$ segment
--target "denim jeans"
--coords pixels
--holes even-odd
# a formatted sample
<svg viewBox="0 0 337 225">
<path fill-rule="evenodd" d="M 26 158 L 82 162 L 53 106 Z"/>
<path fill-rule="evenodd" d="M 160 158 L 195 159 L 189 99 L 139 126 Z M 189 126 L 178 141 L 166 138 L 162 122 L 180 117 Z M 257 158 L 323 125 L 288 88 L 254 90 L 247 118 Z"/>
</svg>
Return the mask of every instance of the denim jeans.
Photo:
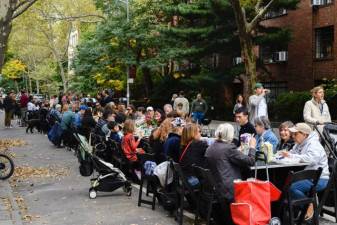
<svg viewBox="0 0 337 225">
<path fill-rule="evenodd" d="M 200 124 L 201 124 L 204 118 L 204 113 L 202 112 L 192 112 L 192 116 L 194 121 L 199 123 Z"/>
<path fill-rule="evenodd" d="M 304 198 L 308 195 L 306 195 L 310 190 L 313 184 L 311 180 L 301 180 L 303 181 L 299 181 L 292 184 L 290 188 L 291 196 L 292 199 L 299 199 Z M 328 179 L 319 179 L 318 183 L 316 187 L 316 191 L 319 192 L 325 189 L 327 185 L 328 181 Z"/>
</svg>

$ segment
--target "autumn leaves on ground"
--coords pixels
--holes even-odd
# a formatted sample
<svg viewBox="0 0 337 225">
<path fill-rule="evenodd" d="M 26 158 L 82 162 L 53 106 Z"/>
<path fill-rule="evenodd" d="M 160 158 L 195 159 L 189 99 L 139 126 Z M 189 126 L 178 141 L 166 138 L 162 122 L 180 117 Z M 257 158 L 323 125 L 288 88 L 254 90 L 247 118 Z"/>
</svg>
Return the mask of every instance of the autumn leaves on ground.
<svg viewBox="0 0 337 225">
<path fill-rule="evenodd" d="M 13 176 L 10 178 L 9 182 L 13 190 L 16 187 L 18 182 L 28 182 L 26 181 L 32 182 L 31 185 L 34 185 L 33 181 L 36 181 L 36 179 L 57 178 L 69 175 L 69 168 L 53 167 L 36 167 L 36 168 L 26 165 L 28 166 L 16 166 Z M 16 155 L 10 149 L 14 147 L 21 147 L 27 145 L 25 141 L 18 139 L 0 139 L 0 153 L 4 153 L 10 156 L 15 159 Z M 21 216 L 24 221 L 28 222 L 32 222 L 36 218 L 40 218 L 40 215 L 32 215 L 28 214 L 28 209 L 26 204 L 23 198 L 16 192 L 14 192 L 14 197 L 17 204 L 20 210 Z M 11 204 L 9 200 L 4 197 L 2 200 L 8 211 L 12 208 Z M 24 152 L 24 148 L 20 148 L 23 150 Z"/>
</svg>

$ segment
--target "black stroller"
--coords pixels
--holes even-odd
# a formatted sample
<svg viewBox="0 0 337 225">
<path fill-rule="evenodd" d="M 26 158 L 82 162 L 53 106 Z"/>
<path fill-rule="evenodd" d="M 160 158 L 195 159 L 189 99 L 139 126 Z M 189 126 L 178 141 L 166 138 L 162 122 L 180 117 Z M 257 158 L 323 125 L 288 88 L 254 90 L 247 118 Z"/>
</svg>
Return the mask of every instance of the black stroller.
<svg viewBox="0 0 337 225">
<path fill-rule="evenodd" d="M 316 130 L 320 137 L 321 142 L 323 146 L 326 150 L 329 157 L 337 160 L 337 124 L 335 123 L 328 123 L 324 125 L 323 132 L 322 132 L 318 129 L 317 125 L 314 126 L 315 130 Z"/>
<path fill-rule="evenodd" d="M 112 163 L 106 162 L 94 154 L 94 149 L 86 139 L 84 136 L 77 134 L 76 137 L 80 143 L 78 156 L 80 163 L 80 172 L 82 176 L 88 176 L 92 175 L 95 170 L 98 174 L 91 179 L 91 186 L 89 190 L 89 198 L 93 199 L 97 197 L 97 192 L 112 192 L 119 188 L 123 188 L 123 191 L 128 195 L 126 196 L 131 196 L 132 192 L 131 184 L 126 178 L 122 171 L 114 166 Z"/>
<path fill-rule="evenodd" d="M 318 211 L 322 215 L 324 213 L 329 215 L 335 217 L 335 221 L 337 222 L 337 123 L 327 123 L 324 127 L 322 132 L 318 129 L 317 125 L 314 126 L 320 137 L 322 145 L 323 145 L 327 153 L 328 157 L 329 168 L 330 174 L 330 178 L 326 189 L 323 194 L 319 195 L 320 202 Z"/>
</svg>

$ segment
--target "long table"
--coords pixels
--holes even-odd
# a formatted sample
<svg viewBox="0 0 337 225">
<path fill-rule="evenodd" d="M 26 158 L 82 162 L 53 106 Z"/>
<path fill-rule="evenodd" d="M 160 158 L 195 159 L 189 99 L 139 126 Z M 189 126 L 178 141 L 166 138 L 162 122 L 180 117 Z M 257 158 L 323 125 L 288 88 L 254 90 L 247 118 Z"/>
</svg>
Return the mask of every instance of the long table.
<svg viewBox="0 0 337 225">
<path fill-rule="evenodd" d="M 268 163 L 268 169 L 272 169 L 285 168 L 290 168 L 288 169 L 299 167 L 305 167 L 310 164 L 308 163 L 292 163 L 288 164 L 282 163 L 283 164 L 277 163 L 275 163 L 271 162 L 273 163 Z M 263 169 L 267 168 L 266 167 L 264 162 L 258 162 L 257 164 L 257 168 L 258 170 Z M 253 166 L 249 168 L 252 170 L 255 170 L 255 166 Z"/>
</svg>

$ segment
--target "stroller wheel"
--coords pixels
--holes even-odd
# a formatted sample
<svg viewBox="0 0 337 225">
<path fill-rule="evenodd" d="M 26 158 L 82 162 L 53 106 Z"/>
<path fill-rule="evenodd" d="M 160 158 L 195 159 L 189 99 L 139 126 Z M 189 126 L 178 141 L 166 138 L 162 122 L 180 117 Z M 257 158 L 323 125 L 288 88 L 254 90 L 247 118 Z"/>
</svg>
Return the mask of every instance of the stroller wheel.
<svg viewBox="0 0 337 225">
<path fill-rule="evenodd" d="M 89 188 L 89 197 L 90 199 L 94 199 L 98 196 L 97 195 L 96 189 L 95 191 L 92 187 L 90 190 Z"/>
<path fill-rule="evenodd" d="M 123 188 L 123 190 L 126 194 L 127 196 L 131 196 L 132 194 L 132 188 L 130 184 L 126 184 Z"/>
<path fill-rule="evenodd" d="M 271 219 L 269 223 L 269 225 L 281 225 L 281 222 L 279 218 L 278 217 L 275 217 L 271 218 Z"/>
</svg>

